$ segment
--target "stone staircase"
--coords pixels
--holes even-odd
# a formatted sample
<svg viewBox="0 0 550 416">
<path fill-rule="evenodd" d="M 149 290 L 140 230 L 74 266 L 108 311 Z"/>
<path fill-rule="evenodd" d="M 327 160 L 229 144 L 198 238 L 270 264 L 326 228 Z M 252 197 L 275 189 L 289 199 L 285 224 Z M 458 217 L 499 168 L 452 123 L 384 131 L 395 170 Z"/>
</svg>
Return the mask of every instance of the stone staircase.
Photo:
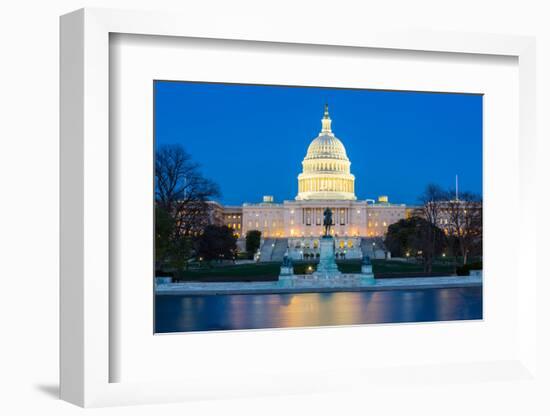
<svg viewBox="0 0 550 416">
<path fill-rule="evenodd" d="M 271 261 L 271 258 L 272 254 L 275 244 L 275 239 L 267 238 L 268 239 L 264 239 L 260 249 L 260 254 L 259 261 L 262 262 L 266 262 Z"/>
<path fill-rule="evenodd" d="M 371 258 L 384 258 L 384 250 L 383 239 L 379 237 L 368 237 L 364 238 L 361 238 L 361 242 L 360 246 L 361 248 L 362 256 L 368 255 Z M 375 251 L 372 251 L 374 247 Z M 373 242 L 375 244 L 373 247 Z"/>
<path fill-rule="evenodd" d="M 362 255 L 363 257 L 367 255 L 371 257 L 372 259 L 373 255 L 372 248 L 372 243 L 371 238 L 361 238 L 361 244 L 360 244 Z"/>
<path fill-rule="evenodd" d="M 272 252 L 271 257 L 271 261 L 282 261 L 288 246 L 288 240 L 283 238 L 277 238 L 279 239 L 275 239 L 275 245 Z"/>
<path fill-rule="evenodd" d="M 288 240 L 283 238 L 268 238 L 264 239 L 262 245 L 260 249 L 260 256 L 259 261 L 262 262 L 278 261 L 282 261 L 288 246 Z"/>
</svg>

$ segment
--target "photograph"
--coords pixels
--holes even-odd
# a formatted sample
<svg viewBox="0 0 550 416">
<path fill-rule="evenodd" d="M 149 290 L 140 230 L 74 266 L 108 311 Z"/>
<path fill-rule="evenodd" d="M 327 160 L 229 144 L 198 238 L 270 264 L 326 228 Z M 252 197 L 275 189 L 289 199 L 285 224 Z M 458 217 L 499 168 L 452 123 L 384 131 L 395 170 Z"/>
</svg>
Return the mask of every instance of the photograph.
<svg viewBox="0 0 550 416">
<path fill-rule="evenodd" d="M 154 333 L 172 333 L 378 324 L 483 320 L 483 95 L 467 93 L 201 82 L 157 80 L 153 81 L 154 150 Z"/>
</svg>

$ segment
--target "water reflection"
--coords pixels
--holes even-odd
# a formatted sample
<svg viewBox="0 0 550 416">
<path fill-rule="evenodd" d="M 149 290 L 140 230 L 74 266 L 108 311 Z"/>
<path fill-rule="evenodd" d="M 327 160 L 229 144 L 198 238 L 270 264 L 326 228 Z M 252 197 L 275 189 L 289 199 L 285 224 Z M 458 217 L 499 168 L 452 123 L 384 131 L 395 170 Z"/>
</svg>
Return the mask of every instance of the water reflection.
<svg viewBox="0 0 550 416">
<path fill-rule="evenodd" d="M 288 294 L 231 295 L 209 296 L 157 296 L 156 301 L 156 332 L 177 332 L 219 330 L 272 328 L 385 323 L 413 322 L 476 319 L 482 319 L 482 288 L 449 288 L 444 289 L 409 290 L 391 291 Z"/>
</svg>

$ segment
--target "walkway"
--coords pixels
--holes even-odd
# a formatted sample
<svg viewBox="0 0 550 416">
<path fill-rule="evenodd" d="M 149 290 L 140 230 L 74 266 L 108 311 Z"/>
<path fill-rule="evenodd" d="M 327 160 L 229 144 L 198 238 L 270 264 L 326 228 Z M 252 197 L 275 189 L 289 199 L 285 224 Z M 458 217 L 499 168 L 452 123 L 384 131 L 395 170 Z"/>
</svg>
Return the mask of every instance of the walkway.
<svg viewBox="0 0 550 416">
<path fill-rule="evenodd" d="M 365 291 L 425 289 L 482 286 L 482 276 L 458 276 L 411 278 L 390 278 L 378 279 L 373 282 L 365 279 L 361 279 L 358 274 L 347 274 L 338 279 L 328 280 L 314 278 L 310 275 L 297 275 L 292 279 L 288 281 L 258 282 L 217 282 L 213 283 L 195 282 L 160 284 L 156 286 L 156 295 L 209 295 L 234 294 L 283 293 L 332 292 L 343 291 Z"/>
</svg>

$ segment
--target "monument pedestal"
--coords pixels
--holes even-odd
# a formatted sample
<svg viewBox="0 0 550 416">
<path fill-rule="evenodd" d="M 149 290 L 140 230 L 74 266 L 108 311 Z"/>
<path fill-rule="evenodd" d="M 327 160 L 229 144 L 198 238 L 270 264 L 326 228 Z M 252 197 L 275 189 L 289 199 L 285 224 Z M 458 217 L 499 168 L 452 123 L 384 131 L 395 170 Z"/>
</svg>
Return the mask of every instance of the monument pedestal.
<svg viewBox="0 0 550 416">
<path fill-rule="evenodd" d="M 374 277 L 372 270 L 372 265 L 367 265 L 363 264 L 361 268 L 361 273 L 363 276 L 367 276 Z"/>
<path fill-rule="evenodd" d="M 374 275 L 372 271 L 372 265 L 370 264 L 363 264 L 361 268 L 361 278 L 363 281 L 374 282 Z"/>
<path fill-rule="evenodd" d="M 323 236 L 320 241 L 320 260 L 317 269 L 313 274 L 314 277 L 319 278 L 323 278 L 328 279 L 337 277 L 341 276 L 341 272 L 338 270 L 335 259 L 335 255 L 334 238 L 330 236 Z"/>
<path fill-rule="evenodd" d="M 289 256 L 288 249 L 287 250 L 284 255 L 282 264 L 280 270 L 279 281 L 285 282 L 289 282 L 294 276 L 294 272 L 292 262 Z"/>
<path fill-rule="evenodd" d="M 280 269 L 280 273 L 279 278 L 290 278 L 294 275 L 293 271 L 293 267 L 291 265 L 290 267 L 282 266 Z"/>
</svg>

